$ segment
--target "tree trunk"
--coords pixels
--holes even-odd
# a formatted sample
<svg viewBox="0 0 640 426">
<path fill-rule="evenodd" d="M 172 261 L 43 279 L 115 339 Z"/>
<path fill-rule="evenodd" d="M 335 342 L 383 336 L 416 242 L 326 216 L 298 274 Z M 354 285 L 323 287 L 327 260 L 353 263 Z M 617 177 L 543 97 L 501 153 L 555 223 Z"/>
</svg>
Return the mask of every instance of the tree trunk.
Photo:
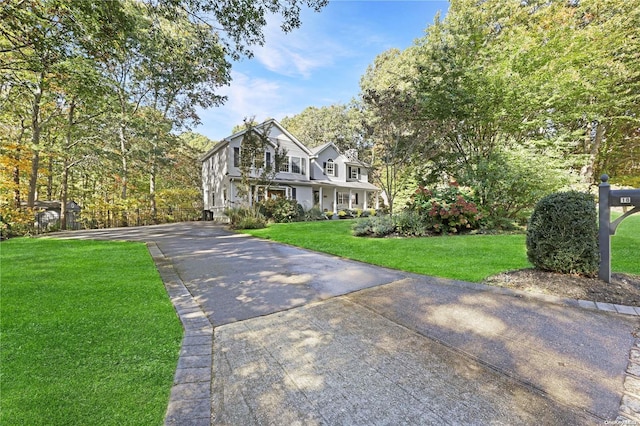
<svg viewBox="0 0 640 426">
<path fill-rule="evenodd" d="M 154 154 L 152 156 L 149 185 L 149 191 L 152 222 L 156 223 L 157 215 L 157 210 L 155 194 L 156 190 L 155 191 L 156 185 L 156 159 Z"/>
<path fill-rule="evenodd" d="M 68 185 L 69 167 L 67 157 L 65 156 L 63 168 L 62 180 L 61 185 L 61 203 L 60 226 L 60 230 L 67 230 L 67 209 L 66 209 L 68 197 Z"/>
<path fill-rule="evenodd" d="M 21 148 L 20 148 L 19 144 L 16 149 L 16 164 L 13 170 L 13 182 L 15 186 L 14 193 L 14 204 L 16 209 L 20 208 L 21 201 L 20 192 L 20 169 L 19 165 Z"/>
<path fill-rule="evenodd" d="M 61 206 L 60 225 L 60 229 L 65 230 L 67 229 L 67 212 L 66 207 L 68 199 L 68 184 L 69 170 L 70 168 L 67 154 L 65 151 L 64 156 L 64 160 L 61 187 Z M 72 100 L 68 114 L 68 125 L 65 139 L 66 147 L 69 148 L 72 146 L 73 140 L 72 130 L 74 123 L 75 102 Z"/>
<path fill-rule="evenodd" d="M 31 141 L 33 148 L 31 171 L 29 182 L 29 189 L 27 201 L 27 207 L 33 207 L 37 198 L 37 186 L 39 162 L 39 146 L 41 129 L 40 114 L 40 105 L 42 97 L 42 88 L 44 81 L 44 75 L 41 73 L 39 83 L 34 94 L 31 115 L 31 120 L 32 136 Z"/>
<path fill-rule="evenodd" d="M 53 197 L 53 157 L 49 155 L 48 162 L 48 169 L 47 190 L 47 199 L 52 201 Z"/>
<path fill-rule="evenodd" d="M 595 166 L 602 143 L 604 139 L 605 131 L 605 124 L 596 121 L 595 135 L 592 142 L 590 136 L 591 132 L 589 130 L 587 137 L 591 143 L 590 144 L 590 148 L 588 160 L 586 165 L 582 168 L 581 173 L 585 181 L 589 183 L 593 183 L 593 175 Z"/>
<path fill-rule="evenodd" d="M 128 173 L 127 154 L 126 145 L 125 124 L 121 123 L 119 127 L 119 135 L 121 156 L 122 166 L 122 188 L 121 197 L 123 200 L 127 198 L 127 177 Z"/>
</svg>

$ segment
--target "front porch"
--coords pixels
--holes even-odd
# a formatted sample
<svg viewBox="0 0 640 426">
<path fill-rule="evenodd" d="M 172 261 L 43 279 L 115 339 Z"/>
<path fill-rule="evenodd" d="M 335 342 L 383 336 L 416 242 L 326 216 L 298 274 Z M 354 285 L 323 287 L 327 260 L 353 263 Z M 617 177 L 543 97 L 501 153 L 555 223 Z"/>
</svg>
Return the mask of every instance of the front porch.
<svg viewBox="0 0 640 426">
<path fill-rule="evenodd" d="M 313 185 L 314 206 L 317 206 L 320 210 L 336 214 L 341 210 L 350 210 L 359 209 L 363 210 L 370 209 L 379 209 L 380 205 L 379 196 L 379 190 L 371 185 L 374 189 L 345 187 L 322 185 Z"/>
</svg>

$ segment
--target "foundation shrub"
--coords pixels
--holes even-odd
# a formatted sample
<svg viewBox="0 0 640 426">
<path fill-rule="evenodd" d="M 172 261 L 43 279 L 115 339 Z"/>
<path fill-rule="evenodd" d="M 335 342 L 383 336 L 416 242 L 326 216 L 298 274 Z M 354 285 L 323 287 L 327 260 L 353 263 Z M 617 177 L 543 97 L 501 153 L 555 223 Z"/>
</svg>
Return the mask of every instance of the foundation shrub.
<svg viewBox="0 0 640 426">
<path fill-rule="evenodd" d="M 347 209 L 348 210 L 339 210 L 337 214 L 338 214 L 339 219 L 350 219 L 355 217 L 352 211 Z"/>
<path fill-rule="evenodd" d="M 294 200 L 290 200 L 278 197 L 280 198 L 263 200 L 259 204 L 259 209 L 266 219 L 278 223 L 287 223 L 299 221 L 304 218 L 304 209 Z"/>
<path fill-rule="evenodd" d="M 327 218 L 325 213 L 318 208 L 316 207 L 312 207 L 312 208 L 305 212 L 304 213 L 304 221 L 311 221 L 326 220 Z"/>
<path fill-rule="evenodd" d="M 226 209 L 225 214 L 230 218 L 230 227 L 233 229 L 260 229 L 266 227 L 267 221 L 265 217 L 258 210 L 251 208 L 241 208 Z"/>
<path fill-rule="evenodd" d="M 362 218 L 355 223 L 352 229 L 355 236 L 384 237 L 394 233 L 396 229 L 394 221 L 390 216 L 371 216 Z"/>
<path fill-rule="evenodd" d="M 539 201 L 535 207 L 529 222 L 526 238 L 527 256 L 530 262 L 538 269 L 568 274 L 578 274 L 592 277 L 596 275 L 599 267 L 598 231 L 596 205 L 594 195 L 576 191 L 552 193 Z"/>
<path fill-rule="evenodd" d="M 371 208 L 369 209 L 364 209 L 362 212 L 361 217 L 377 216 L 376 215 L 376 210 Z"/>
</svg>

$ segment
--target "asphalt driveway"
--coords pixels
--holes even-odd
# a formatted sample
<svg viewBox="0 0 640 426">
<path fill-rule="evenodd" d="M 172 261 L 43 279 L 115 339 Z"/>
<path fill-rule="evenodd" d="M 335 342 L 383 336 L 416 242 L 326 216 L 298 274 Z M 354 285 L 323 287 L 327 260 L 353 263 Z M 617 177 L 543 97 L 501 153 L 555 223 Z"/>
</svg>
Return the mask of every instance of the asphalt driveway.
<svg viewBox="0 0 640 426">
<path fill-rule="evenodd" d="M 542 300 L 517 293 L 479 285 L 398 272 L 236 234 L 208 221 L 157 226 L 62 233 L 58 237 L 134 240 L 154 243 L 153 255 L 169 289 L 178 284 L 187 289 L 172 299 L 182 319 L 197 318 L 198 328 L 187 331 L 174 389 L 166 423 L 185 424 L 350 424 L 599 424 L 617 419 L 623 398 L 629 399 L 627 382 L 630 358 L 640 357 L 634 335 L 639 324 L 637 317 L 586 309 L 550 298 Z M 191 305 L 180 305 L 186 297 Z M 187 356 L 192 349 L 200 355 Z"/>
</svg>

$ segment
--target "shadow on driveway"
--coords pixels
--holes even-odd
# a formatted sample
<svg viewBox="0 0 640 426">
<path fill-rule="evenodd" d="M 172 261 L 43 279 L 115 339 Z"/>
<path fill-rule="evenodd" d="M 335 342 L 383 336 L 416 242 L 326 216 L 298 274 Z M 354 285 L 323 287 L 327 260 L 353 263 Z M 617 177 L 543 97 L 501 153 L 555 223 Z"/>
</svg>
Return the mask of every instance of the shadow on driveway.
<svg viewBox="0 0 640 426">
<path fill-rule="evenodd" d="M 565 306 L 502 294 L 493 288 L 394 271 L 236 234 L 207 221 L 148 227 L 62 233 L 55 237 L 154 241 L 214 327 L 211 414 L 212 424 L 596 424 L 616 419 L 623 391 L 624 375 L 638 322 L 636 318 Z M 209 422 L 205 417 L 198 418 L 203 425 Z"/>
</svg>

